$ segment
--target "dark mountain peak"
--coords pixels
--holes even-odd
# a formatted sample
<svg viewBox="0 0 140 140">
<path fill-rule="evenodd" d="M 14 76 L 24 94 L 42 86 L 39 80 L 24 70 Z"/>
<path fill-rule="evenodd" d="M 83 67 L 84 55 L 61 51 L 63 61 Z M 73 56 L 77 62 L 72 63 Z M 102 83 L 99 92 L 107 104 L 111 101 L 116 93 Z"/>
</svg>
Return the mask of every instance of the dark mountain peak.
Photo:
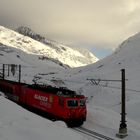
<svg viewBox="0 0 140 140">
<path fill-rule="evenodd" d="M 21 26 L 17 28 L 16 31 L 21 34 L 26 36 L 31 37 L 31 38 L 41 42 L 44 42 L 45 41 L 45 37 L 41 36 L 41 35 L 36 33 L 31 29 L 29 27 L 23 26 Z"/>
</svg>

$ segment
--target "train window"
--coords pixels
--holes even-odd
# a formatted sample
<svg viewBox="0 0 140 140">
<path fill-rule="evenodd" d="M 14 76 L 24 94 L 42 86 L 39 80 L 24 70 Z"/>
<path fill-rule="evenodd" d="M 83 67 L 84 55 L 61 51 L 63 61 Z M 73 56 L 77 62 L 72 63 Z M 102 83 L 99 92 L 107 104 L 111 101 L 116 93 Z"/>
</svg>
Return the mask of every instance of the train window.
<svg viewBox="0 0 140 140">
<path fill-rule="evenodd" d="M 80 106 L 85 106 L 86 102 L 85 100 L 80 100 Z"/>
<path fill-rule="evenodd" d="M 67 103 L 68 107 L 77 107 L 78 105 L 78 101 L 76 100 L 68 100 Z"/>
</svg>

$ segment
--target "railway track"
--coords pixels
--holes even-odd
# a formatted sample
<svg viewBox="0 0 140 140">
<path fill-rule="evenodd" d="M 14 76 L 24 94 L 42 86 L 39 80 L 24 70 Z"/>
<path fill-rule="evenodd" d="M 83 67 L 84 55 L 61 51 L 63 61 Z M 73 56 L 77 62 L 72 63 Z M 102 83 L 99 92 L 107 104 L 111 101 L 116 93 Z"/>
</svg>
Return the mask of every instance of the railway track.
<svg viewBox="0 0 140 140">
<path fill-rule="evenodd" d="M 74 128 L 74 130 L 78 132 L 91 137 L 98 140 L 116 140 L 114 139 L 109 137 L 102 134 L 98 133 L 94 131 L 92 131 L 82 127 L 78 127 L 80 128 Z"/>
</svg>

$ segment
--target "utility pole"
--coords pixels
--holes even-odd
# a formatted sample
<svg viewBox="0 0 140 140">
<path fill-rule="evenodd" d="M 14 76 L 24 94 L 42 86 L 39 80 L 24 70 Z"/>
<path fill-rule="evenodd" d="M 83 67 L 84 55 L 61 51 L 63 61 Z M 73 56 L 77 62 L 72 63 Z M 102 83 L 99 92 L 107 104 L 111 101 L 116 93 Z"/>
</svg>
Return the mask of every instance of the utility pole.
<svg viewBox="0 0 140 140">
<path fill-rule="evenodd" d="M 21 81 L 21 65 L 19 65 L 19 84 Z"/>
<path fill-rule="evenodd" d="M 5 78 L 5 64 L 3 64 L 3 74 L 2 72 L 3 76 L 3 81 Z"/>
<path fill-rule="evenodd" d="M 92 79 L 94 78 L 90 79 L 86 79 L 89 80 L 90 80 L 92 84 L 102 86 L 104 87 L 105 86 L 100 84 L 100 82 L 104 81 L 109 82 L 121 82 L 121 90 L 122 88 L 121 93 L 122 93 L 121 98 L 121 121 L 119 131 L 120 132 L 116 134 L 117 137 L 122 138 L 126 137 L 128 135 L 127 132 L 126 116 L 126 104 L 125 97 L 126 99 L 125 94 L 125 81 L 128 79 L 125 79 L 125 69 L 121 69 L 121 80 L 111 80 L 107 79 L 109 80 L 105 79 Z"/>
<path fill-rule="evenodd" d="M 10 71 L 9 73 L 10 69 L 10 65 L 8 63 L 8 76 L 10 75 Z"/>
<path fill-rule="evenodd" d="M 126 104 L 125 99 L 125 69 L 123 69 L 121 70 L 122 80 L 122 92 L 121 103 L 122 101 L 121 106 L 121 121 L 120 125 L 119 132 L 117 135 L 116 133 L 117 137 L 122 138 L 123 138 L 127 136 L 127 131 L 126 116 L 126 107 L 125 109 L 126 105 L 125 102 Z"/>
</svg>

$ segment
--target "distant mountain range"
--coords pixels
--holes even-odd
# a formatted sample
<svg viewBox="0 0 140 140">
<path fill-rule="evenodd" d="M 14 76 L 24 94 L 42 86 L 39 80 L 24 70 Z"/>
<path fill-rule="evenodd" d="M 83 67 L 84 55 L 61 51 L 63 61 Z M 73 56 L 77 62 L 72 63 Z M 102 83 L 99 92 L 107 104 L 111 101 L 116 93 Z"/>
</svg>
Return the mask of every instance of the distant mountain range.
<svg viewBox="0 0 140 140">
<path fill-rule="evenodd" d="M 18 28 L 17 27 L 16 31 L 21 34 L 25 36 L 31 37 L 31 38 L 44 44 L 48 46 L 54 50 L 54 51 L 58 53 L 57 54 L 59 57 L 60 55 L 62 56 L 55 59 L 57 59 L 61 62 L 65 64 L 70 66 L 71 67 L 75 67 L 84 66 L 89 64 L 94 63 L 99 60 L 98 59 L 98 58 L 93 55 L 92 53 L 85 49 L 69 48 L 71 47 L 66 46 L 51 40 L 47 39 L 39 34 L 36 33 L 29 28 L 27 27 L 22 26 Z M 65 60 L 64 58 L 62 59 L 61 57 L 65 57 Z M 53 55 L 52 57 L 54 58 Z"/>
<path fill-rule="evenodd" d="M 15 31 L 6 28 L 2 26 L 0 26 L 0 42 L 1 46 L 7 46 L 9 47 L 8 50 L 13 50 L 17 49 L 27 54 L 30 54 L 38 56 L 39 59 L 45 60 L 49 60 L 60 65 L 60 66 L 69 67 L 76 67 L 83 66 L 96 62 L 98 59 L 91 53 L 87 51 L 83 51 L 86 53 L 81 52 L 77 50 L 58 43 L 54 41 L 49 40 L 42 36 L 33 32 L 32 30 L 26 27 L 20 27 Z M 10 64 L 10 59 L 9 62 Z"/>
<path fill-rule="evenodd" d="M 31 83 L 34 81 L 38 83 L 48 84 L 59 87 L 66 87 L 76 91 L 76 92 L 80 94 L 84 94 L 87 98 L 87 102 L 88 114 L 85 124 L 86 127 L 96 129 L 100 132 L 106 133 L 112 137 L 118 132 L 121 116 L 120 117 L 121 107 L 121 83 L 117 80 L 121 80 L 121 69 L 125 69 L 126 83 L 126 103 L 127 123 L 129 127 L 128 136 L 126 139 L 140 139 L 140 108 L 139 110 L 140 102 L 140 33 L 133 36 L 124 41 L 111 55 L 91 65 L 88 65 L 91 61 L 92 60 L 86 61 L 90 56 L 88 52 L 86 54 L 70 48 L 68 47 L 52 41 L 50 41 L 39 35 L 37 35 L 30 30 L 27 33 L 30 31 L 30 37 L 23 35 L 17 33 L 4 27 L 0 26 L 0 63 L 15 63 L 24 65 L 22 72 L 22 82 Z M 69 65 L 71 67 L 77 67 L 79 68 L 69 69 Z M 38 41 L 33 40 L 32 37 L 37 38 Z M 88 66 L 80 67 L 77 66 L 87 65 Z"/>
</svg>

